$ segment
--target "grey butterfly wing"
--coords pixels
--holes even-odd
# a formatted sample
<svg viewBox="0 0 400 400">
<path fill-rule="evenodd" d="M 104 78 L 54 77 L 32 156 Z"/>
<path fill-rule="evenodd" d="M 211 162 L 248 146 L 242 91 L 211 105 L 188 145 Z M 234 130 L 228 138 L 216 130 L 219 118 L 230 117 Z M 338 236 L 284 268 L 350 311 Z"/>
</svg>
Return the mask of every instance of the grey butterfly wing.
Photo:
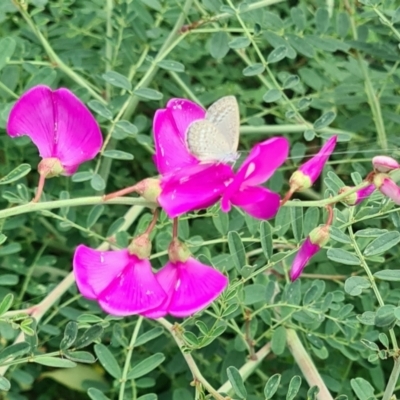
<svg viewBox="0 0 400 400">
<path fill-rule="evenodd" d="M 238 147 L 240 131 L 240 118 L 239 107 L 235 96 L 226 96 L 213 103 L 207 110 L 205 119 L 214 124 L 229 146 L 229 153 L 232 155 L 236 153 Z"/>
<path fill-rule="evenodd" d="M 202 119 L 193 122 L 189 127 L 186 136 L 186 144 L 189 151 L 197 158 L 201 161 L 222 161 L 226 155 L 230 153 L 231 147 L 214 123 L 206 119 Z"/>
</svg>

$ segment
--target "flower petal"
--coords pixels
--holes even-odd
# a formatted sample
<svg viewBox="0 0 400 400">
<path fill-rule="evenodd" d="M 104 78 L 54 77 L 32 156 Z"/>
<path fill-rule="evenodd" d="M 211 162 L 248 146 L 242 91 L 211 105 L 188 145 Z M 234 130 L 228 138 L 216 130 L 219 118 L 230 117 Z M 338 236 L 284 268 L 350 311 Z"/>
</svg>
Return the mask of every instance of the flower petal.
<svg viewBox="0 0 400 400">
<path fill-rule="evenodd" d="M 231 199 L 232 204 L 241 208 L 247 213 L 255 218 L 262 219 L 269 219 L 274 217 L 279 210 L 280 202 L 280 197 L 277 193 L 273 192 L 266 188 L 258 186 L 254 187 L 247 187 L 235 193 Z"/>
<path fill-rule="evenodd" d="M 203 264 L 191 257 L 185 262 L 177 262 L 175 265 L 178 270 L 179 277 L 174 288 L 174 293 L 169 308 L 169 313 L 174 316 L 179 317 L 184 317 L 189 316 L 205 308 L 217 298 L 227 286 L 229 280 L 222 273 L 209 266 Z"/>
<path fill-rule="evenodd" d="M 325 164 L 335 148 L 337 140 L 337 135 L 334 135 L 323 145 L 319 152 L 306 162 L 297 169 L 302 172 L 302 173 L 310 178 L 312 185 L 321 173 L 325 165 Z"/>
<path fill-rule="evenodd" d="M 320 249 L 320 246 L 311 242 L 310 237 L 307 237 L 305 241 L 304 241 L 296 255 L 291 267 L 290 274 L 290 279 L 293 281 L 299 277 L 309 261 Z"/>
<path fill-rule="evenodd" d="M 54 157 L 54 133 L 55 119 L 53 103 L 53 91 L 47 86 L 40 85 L 32 88 L 23 94 L 17 101 L 11 110 L 7 124 L 7 132 L 9 136 L 14 137 L 25 135 L 29 136 L 32 141 L 37 147 L 42 158 Z"/>
<path fill-rule="evenodd" d="M 190 211 L 206 208 L 212 205 L 219 200 L 221 193 L 225 190 L 227 182 L 234 176 L 230 166 L 223 164 L 200 164 L 163 177 L 161 184 L 161 194 L 158 198 L 158 202 L 171 219 L 175 217 Z"/>
<path fill-rule="evenodd" d="M 53 92 L 56 121 L 57 125 L 55 129 L 55 155 L 62 163 L 68 175 L 74 173 L 81 163 L 92 159 L 97 155 L 101 148 L 103 143 L 103 139 L 101 131 L 97 122 L 89 110 L 80 99 L 67 89 L 62 88 Z"/>
<path fill-rule="evenodd" d="M 28 135 L 37 147 L 42 158 L 58 158 L 64 168 L 64 173 L 69 175 L 75 172 L 80 164 L 95 157 L 101 148 L 103 141 L 100 129 L 95 119 L 85 105 L 68 89 L 63 88 L 53 91 L 47 86 L 39 85 L 31 89 L 22 95 L 11 111 L 7 126 L 7 130 L 10 136 Z"/>
<path fill-rule="evenodd" d="M 155 319 L 165 316 L 168 312 L 168 308 L 172 299 L 178 279 L 178 268 L 173 263 L 169 262 L 155 274 L 156 279 L 163 289 L 167 295 L 167 299 L 160 305 L 156 308 L 141 314 L 146 317 Z"/>
<path fill-rule="evenodd" d="M 111 282 L 97 297 L 98 302 L 103 310 L 110 314 L 120 316 L 124 316 L 146 312 L 148 310 L 156 308 L 165 301 L 167 297 L 164 291 L 156 279 L 152 271 L 150 262 L 146 259 L 142 260 L 133 255 L 129 255 L 129 263 L 125 267 Z"/>
<path fill-rule="evenodd" d="M 156 153 L 154 158 L 156 166 L 160 174 L 165 174 L 174 170 L 198 164 L 199 162 L 188 150 L 185 143 L 185 136 L 187 128 L 194 120 L 204 118 L 205 112 L 200 106 L 188 100 L 182 99 L 173 99 L 168 102 L 166 109 L 161 109 L 156 111 L 153 121 L 153 128 Z"/>
<path fill-rule="evenodd" d="M 395 204 L 400 205 L 400 188 L 390 177 L 385 175 L 386 174 L 377 174 L 374 178 L 374 183 L 376 186 L 381 192 L 383 194 L 391 199 Z"/>
<path fill-rule="evenodd" d="M 78 288 L 83 296 L 90 299 L 96 299 L 98 295 L 108 286 L 115 277 L 120 274 L 129 262 L 129 254 L 127 250 L 111 251 L 99 251 L 88 247 L 84 245 L 79 245 L 75 252 L 73 260 L 73 270 Z"/>
</svg>

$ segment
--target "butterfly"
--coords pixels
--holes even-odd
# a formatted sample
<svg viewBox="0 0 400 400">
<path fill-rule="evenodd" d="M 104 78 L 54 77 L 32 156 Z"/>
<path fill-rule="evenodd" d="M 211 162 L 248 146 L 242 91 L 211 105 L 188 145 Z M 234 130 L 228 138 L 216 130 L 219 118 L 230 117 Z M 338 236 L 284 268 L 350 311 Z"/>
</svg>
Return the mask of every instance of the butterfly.
<svg viewBox="0 0 400 400">
<path fill-rule="evenodd" d="M 208 108 L 204 119 L 192 122 L 189 126 L 186 135 L 186 145 L 190 153 L 203 162 L 234 162 L 238 157 L 237 150 L 239 141 L 240 127 L 240 119 L 238 103 L 234 96 L 225 96 L 215 102 Z"/>
</svg>

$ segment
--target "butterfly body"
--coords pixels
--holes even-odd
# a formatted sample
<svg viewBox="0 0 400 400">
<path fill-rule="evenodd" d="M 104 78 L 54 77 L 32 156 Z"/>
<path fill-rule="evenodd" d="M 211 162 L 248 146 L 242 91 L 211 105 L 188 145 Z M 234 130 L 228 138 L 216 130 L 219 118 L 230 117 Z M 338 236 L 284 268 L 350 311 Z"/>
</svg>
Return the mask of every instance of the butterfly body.
<svg viewBox="0 0 400 400">
<path fill-rule="evenodd" d="M 189 151 L 198 159 L 203 162 L 234 162 L 238 157 L 237 150 L 239 139 L 239 131 L 240 123 L 239 108 L 235 96 L 227 96 L 220 99 L 211 105 L 207 111 L 204 119 L 195 121 L 190 125 L 186 134 L 186 145 Z"/>
</svg>

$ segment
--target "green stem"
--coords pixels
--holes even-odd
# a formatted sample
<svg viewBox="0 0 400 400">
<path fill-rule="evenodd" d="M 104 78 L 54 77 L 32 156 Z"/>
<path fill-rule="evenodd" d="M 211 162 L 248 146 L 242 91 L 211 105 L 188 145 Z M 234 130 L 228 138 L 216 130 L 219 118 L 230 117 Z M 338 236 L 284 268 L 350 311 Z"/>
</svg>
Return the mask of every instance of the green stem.
<svg viewBox="0 0 400 400">
<path fill-rule="evenodd" d="M 396 387 L 397 382 L 399 378 L 400 372 L 400 359 L 398 356 L 394 361 L 394 365 L 388 382 L 384 392 L 382 400 L 391 400 Z"/>
<path fill-rule="evenodd" d="M 35 203 L 31 202 L 26 204 L 5 209 L 0 211 L 0 220 L 6 218 L 17 215 L 34 212 L 53 209 L 55 208 L 70 207 L 85 206 L 101 204 L 105 204 L 134 205 L 152 208 L 154 208 L 156 205 L 141 198 L 125 197 L 117 197 L 105 202 L 104 201 L 102 196 L 92 196 L 90 197 L 85 197 L 73 199 L 69 199 Z"/>
<path fill-rule="evenodd" d="M 134 347 L 135 345 L 143 319 L 143 318 L 144 317 L 140 316 L 137 321 L 128 347 L 124 366 L 122 374 L 121 381 L 120 379 L 121 385 L 119 391 L 119 400 L 124 400 L 125 398 L 125 389 L 127 378 L 128 373 L 131 365 L 130 365 Z"/>
<path fill-rule="evenodd" d="M 387 19 L 385 15 L 378 9 L 376 5 L 372 7 L 373 11 L 378 15 L 380 19 L 383 24 L 388 26 L 394 34 L 399 41 L 400 41 L 400 32 L 395 28 L 393 23 Z"/>
<path fill-rule="evenodd" d="M 254 10 L 268 6 L 279 3 L 283 2 L 285 0 L 260 0 L 262 1 L 251 3 L 253 4 L 248 4 L 248 7 L 246 8 L 246 12 L 253 10 Z M 232 16 L 230 13 L 222 13 L 212 18 L 214 19 L 213 20 L 223 19 L 224 18 L 228 18 Z"/>
<path fill-rule="evenodd" d="M 113 0 L 107 0 L 105 5 L 106 19 L 106 30 L 105 51 L 105 55 L 106 69 L 105 67 L 106 72 L 110 71 L 112 68 L 111 64 L 113 56 L 112 38 L 113 34 L 112 18 L 113 12 Z M 106 81 L 106 95 L 107 101 L 110 101 L 111 95 L 111 91 L 112 85 Z"/>
<path fill-rule="evenodd" d="M 294 358 L 297 364 L 302 372 L 310 387 L 316 386 L 319 388 L 319 392 L 317 395 L 317 400 L 334 400 L 320 375 L 311 358 L 308 353 L 304 347 L 295 330 L 291 329 L 286 329 L 286 333 L 287 343 L 288 347 Z"/>
<path fill-rule="evenodd" d="M 185 344 L 178 334 L 177 335 L 176 329 L 173 325 L 163 318 L 160 318 L 156 320 L 169 331 L 173 337 L 179 348 L 188 366 L 192 373 L 194 380 L 200 382 L 209 393 L 217 400 L 225 400 L 225 397 L 218 393 L 218 391 L 211 386 L 201 373 L 196 363 L 191 354 L 183 351 Z"/>
</svg>

